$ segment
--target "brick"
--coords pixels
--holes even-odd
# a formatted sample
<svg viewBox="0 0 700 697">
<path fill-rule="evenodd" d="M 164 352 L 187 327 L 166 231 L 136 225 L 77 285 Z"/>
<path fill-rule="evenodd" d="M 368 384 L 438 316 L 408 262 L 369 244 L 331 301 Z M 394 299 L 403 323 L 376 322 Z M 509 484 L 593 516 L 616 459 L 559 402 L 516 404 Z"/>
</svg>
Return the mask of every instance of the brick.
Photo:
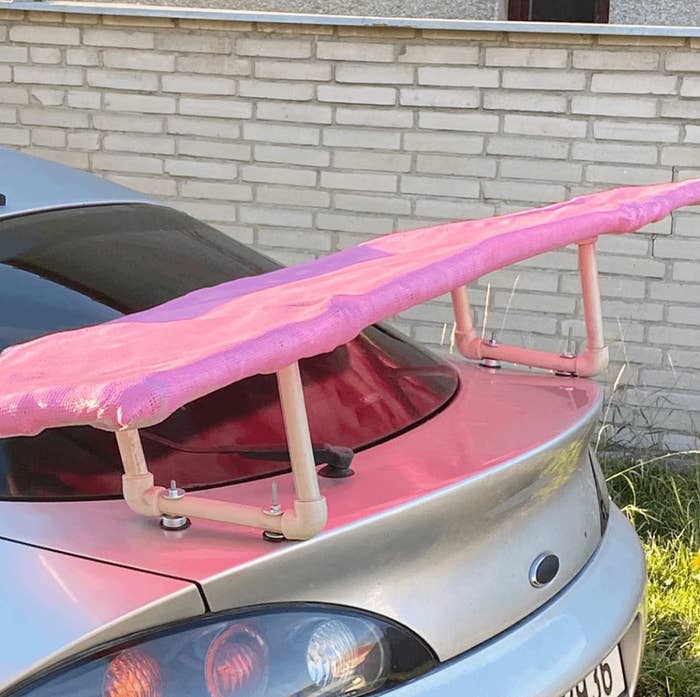
<svg viewBox="0 0 700 697">
<path fill-rule="evenodd" d="M 68 48 L 66 51 L 66 64 L 70 66 L 72 65 L 85 66 L 97 66 L 100 62 L 100 54 L 98 50 L 94 48 Z"/>
<path fill-rule="evenodd" d="M 101 96 L 99 93 L 87 91 L 74 91 L 67 92 L 66 97 L 66 102 L 67 106 L 78 109 L 91 109 L 95 110 L 101 108 Z"/>
<path fill-rule="evenodd" d="M 566 68 L 568 59 L 568 51 L 564 49 L 507 48 L 486 48 L 484 52 L 484 64 L 488 66 L 543 68 Z"/>
<path fill-rule="evenodd" d="M 411 155 L 402 153 L 361 152 L 345 151 L 341 150 L 334 153 L 333 164 L 335 168 L 344 169 L 351 169 L 368 170 L 394 172 L 409 171 L 411 167 Z"/>
<path fill-rule="evenodd" d="M 10 28 L 9 36 L 11 42 L 22 43 L 29 43 L 33 45 L 42 44 L 48 44 L 65 46 L 74 45 L 79 45 L 80 41 L 80 29 L 69 27 L 43 26 L 34 25 L 28 26 L 15 26 Z"/>
<path fill-rule="evenodd" d="M 645 257 L 650 256 L 651 250 L 651 242 L 648 237 L 641 235 L 614 235 L 603 235 L 598 239 L 597 248 L 601 254 L 622 254 Z"/>
<path fill-rule="evenodd" d="M 246 206 L 240 206 L 239 211 L 239 220 L 244 223 L 257 224 L 286 227 L 296 227 L 310 229 L 313 227 L 313 217 L 311 212 L 296 209 L 282 208 L 270 208 L 259 206 L 252 207 Z"/>
<path fill-rule="evenodd" d="M 22 124 L 32 125 L 51 126 L 65 128 L 88 128 L 88 114 L 70 109 L 53 109 L 42 107 L 33 108 L 31 107 L 20 107 L 20 120 Z"/>
<path fill-rule="evenodd" d="M 154 74 L 144 73 L 132 71 L 121 71 L 87 68 L 87 85 L 94 87 L 99 87 L 111 89 L 120 89 L 136 91 L 148 91 L 152 92 L 158 90 L 158 76 Z"/>
<path fill-rule="evenodd" d="M 245 139 L 249 140 L 301 145 L 318 145 L 320 141 L 320 131 L 318 128 L 299 126 L 287 126 L 252 123 L 246 123 L 243 127 L 243 134 Z"/>
<path fill-rule="evenodd" d="M 73 133 L 67 133 L 67 144 L 69 149 L 86 150 L 98 150 L 100 147 L 100 141 L 101 135 L 99 132 L 89 131 L 81 131 Z"/>
<path fill-rule="evenodd" d="M 265 248 L 265 253 L 273 259 L 284 266 L 291 266 L 308 262 L 318 258 L 318 253 L 293 251 L 281 248 Z"/>
<path fill-rule="evenodd" d="M 657 123 L 629 122 L 596 120 L 593 126 L 595 139 L 649 142 L 677 142 L 680 134 L 679 127 L 671 124 Z"/>
<path fill-rule="evenodd" d="M 630 79 L 629 73 L 597 73 L 592 76 L 591 91 L 600 92 L 640 94 L 656 94 L 660 95 L 673 94 L 677 92 L 678 80 L 676 76 L 643 73 L 635 74 L 634 79 Z"/>
<path fill-rule="evenodd" d="M 479 64 L 479 46 L 441 46 L 433 44 L 421 45 L 406 45 L 400 47 L 398 60 L 402 63 L 434 63 L 442 65 L 454 64 L 471 65 Z M 353 57 L 348 60 L 355 60 Z"/>
<path fill-rule="evenodd" d="M 250 22 L 240 21 L 236 20 L 232 21 L 215 20 L 191 19 L 180 18 L 177 23 L 177 26 L 182 29 L 189 29 L 201 31 L 215 31 L 238 32 L 236 31 L 246 32 L 255 30 L 256 26 Z"/>
<path fill-rule="evenodd" d="M 325 85 L 321 85 L 317 87 L 318 100 L 322 102 L 333 102 L 351 104 L 361 104 L 394 105 L 396 102 L 396 90 L 388 87 L 347 86 Z"/>
<path fill-rule="evenodd" d="M 328 167 L 330 164 L 330 155 L 328 151 L 322 150 L 316 148 L 263 145 L 255 145 L 254 155 L 254 159 L 259 162 L 267 162 L 317 167 Z"/>
<path fill-rule="evenodd" d="M 611 116 L 643 118 L 654 118 L 657 114 L 657 100 L 650 98 L 637 97 L 601 96 L 576 96 L 572 97 L 571 106 L 572 114 L 585 114 Z"/>
<path fill-rule="evenodd" d="M 316 51 L 318 59 L 346 61 L 389 62 L 394 61 L 395 48 L 393 44 L 347 42 L 333 41 L 319 41 L 316 46 Z"/>
<path fill-rule="evenodd" d="M 457 220 L 478 219 L 488 217 L 493 215 L 495 211 L 493 206 L 478 201 L 470 202 L 466 200 L 461 202 L 443 200 L 427 199 L 415 201 L 415 213 L 417 216 L 441 219 L 446 220 Z"/>
<path fill-rule="evenodd" d="M 521 90 L 532 90 L 579 91 L 585 89 L 586 83 L 586 77 L 584 73 L 568 71 L 546 71 L 504 70 L 502 77 L 502 87 Z"/>
<path fill-rule="evenodd" d="M 485 199 L 515 200 L 540 203 L 549 203 L 561 201 L 566 198 L 566 188 L 560 185 L 525 182 L 500 181 L 486 181 L 482 183 Z"/>
<path fill-rule="evenodd" d="M 33 146 L 24 150 L 24 151 L 31 155 L 45 159 L 51 160 L 67 166 L 79 169 L 89 169 L 89 158 L 88 153 L 72 151 L 68 151 L 64 149 L 53 149 Z"/>
<path fill-rule="evenodd" d="M 62 129 L 40 128 L 33 128 L 31 134 L 31 141 L 33 145 L 58 148 L 66 148 L 66 134 Z"/>
<path fill-rule="evenodd" d="M 393 218 L 376 216 L 377 217 L 331 213 L 320 213 L 317 215 L 316 226 L 318 229 L 356 233 L 365 233 L 380 234 L 393 231 Z M 358 243 L 355 240 L 353 244 Z"/>
<path fill-rule="evenodd" d="M 560 295 L 547 295 L 523 292 L 518 283 L 513 293 L 509 290 L 497 291 L 494 296 L 493 308 L 506 308 L 509 304 L 511 311 L 530 311 L 541 312 L 546 309 L 547 314 L 552 313 L 564 314 L 568 316 L 574 313 L 576 309 L 577 301 L 576 297 L 567 297 Z"/>
<path fill-rule="evenodd" d="M 569 148 L 568 142 L 557 141 L 549 139 L 545 140 L 537 140 L 497 136 L 493 136 L 488 139 L 485 151 L 489 154 L 513 156 L 535 157 L 557 159 L 567 159 Z"/>
<path fill-rule="evenodd" d="M 413 38 L 417 36 L 417 30 L 409 27 L 384 26 L 378 25 L 371 26 L 345 25 L 339 25 L 335 28 L 339 37 L 366 37 L 370 38 L 385 37 L 393 40 L 400 39 Z"/>
<path fill-rule="evenodd" d="M 286 229 L 263 229 L 259 231 L 258 236 L 259 243 L 263 245 L 282 247 L 303 248 L 324 251 L 330 250 L 330 240 L 326 234 L 311 231 L 297 230 L 287 230 Z"/>
<path fill-rule="evenodd" d="M 0 143 L 7 146 L 28 146 L 30 143 L 30 131 L 25 128 L 20 128 L 4 126 L 0 126 Z"/>
<path fill-rule="evenodd" d="M 430 195 L 437 196 L 445 196 L 455 198 L 463 198 L 478 199 L 480 194 L 480 187 L 478 182 L 466 180 L 454 177 L 436 177 L 414 176 L 405 175 L 401 177 L 400 189 L 402 193 Z"/>
<path fill-rule="evenodd" d="M 700 72 L 700 54 L 696 51 L 689 52 L 675 51 L 671 51 L 666 54 L 665 59 L 665 64 L 666 70 L 673 71 L 677 71 L 682 73 L 689 72 Z"/>
<path fill-rule="evenodd" d="M 8 105 L 9 104 L 29 104 L 29 92 L 27 88 L 21 87 L 0 85 L 0 104 Z"/>
<path fill-rule="evenodd" d="M 649 297 L 653 300 L 661 301 L 667 303 L 688 303 L 694 305 L 700 305 L 700 283 L 696 284 L 683 283 L 649 282 Z"/>
<path fill-rule="evenodd" d="M 241 167 L 241 179 L 245 181 L 267 183 L 271 183 L 314 187 L 317 183 L 317 173 L 313 170 L 294 168 L 274 167 L 268 166 L 249 165 Z"/>
<path fill-rule="evenodd" d="M 700 118 L 700 100 L 681 100 L 670 98 L 661 101 L 661 116 L 670 118 L 691 119 L 695 120 Z"/>
<path fill-rule="evenodd" d="M 693 259 L 700 259 L 700 241 L 690 240 L 679 240 L 671 238 L 669 239 L 662 239 L 656 240 L 654 247 L 654 257 L 662 258 L 688 260 Z M 700 272 L 698 275 L 700 281 Z"/>
<path fill-rule="evenodd" d="M 17 122 L 17 109 L 14 107 L 7 107 L 0 105 L 0 123 L 9 123 L 13 124 Z"/>
<path fill-rule="evenodd" d="M 61 62 L 62 58 L 62 51 L 58 48 L 50 48 L 46 47 L 32 46 L 30 49 L 30 54 L 31 62 L 43 64 L 57 64 Z"/>
<path fill-rule="evenodd" d="M 505 159 L 501 161 L 500 176 L 505 178 L 526 179 L 534 179 L 555 181 L 580 182 L 582 177 L 583 167 L 579 164 L 547 160 L 523 159 Z"/>
<path fill-rule="evenodd" d="M 473 131 L 481 133 L 490 132 L 494 133 L 498 131 L 499 125 L 499 116 L 490 114 L 482 114 L 458 113 L 431 111 L 419 112 L 419 118 L 418 123 L 420 128 L 440 130 L 467 131 Z"/>
<path fill-rule="evenodd" d="M 257 106 L 257 118 L 263 120 L 292 121 L 290 122 L 310 123 L 329 124 L 332 120 L 332 111 L 330 107 L 311 104 L 303 104 L 279 102 L 260 102 Z"/>
<path fill-rule="evenodd" d="M 479 154 L 483 152 L 484 140 L 483 136 L 433 132 L 404 133 L 404 150 L 409 151 L 441 152 L 459 154 Z"/>
<path fill-rule="evenodd" d="M 175 20 L 167 17 L 159 17 L 118 15 L 114 16 L 109 15 L 105 15 L 101 18 L 103 25 L 112 25 L 122 27 L 127 26 L 142 27 L 171 28 L 175 26 Z"/>
<path fill-rule="evenodd" d="M 244 244 L 250 245 L 254 243 L 254 231 L 252 227 L 242 226 L 237 226 L 226 224 L 220 224 L 216 227 L 226 235 Z"/>
<path fill-rule="evenodd" d="M 176 102 L 175 98 L 164 96 L 158 96 L 142 95 L 123 93 L 106 93 L 104 97 L 105 109 L 109 111 L 121 111 L 134 112 L 139 114 L 146 113 L 159 113 L 166 114 L 175 113 L 176 107 Z"/>
<path fill-rule="evenodd" d="M 325 128 L 323 135 L 323 144 L 329 146 L 359 148 L 382 149 L 392 149 L 396 150 L 400 149 L 400 133 L 396 132 L 364 129 L 353 129 Z"/>
<path fill-rule="evenodd" d="M 585 171 L 585 180 L 590 182 L 599 183 L 627 185 L 646 185 L 666 182 L 670 181 L 671 173 L 669 170 L 653 169 L 630 166 L 616 165 L 588 165 Z"/>
<path fill-rule="evenodd" d="M 603 273 L 610 273 L 623 275 L 642 276 L 652 278 L 663 278 L 665 274 L 665 263 L 649 258 L 639 258 L 632 256 L 623 256 L 607 254 L 599 257 L 599 270 Z"/>
<path fill-rule="evenodd" d="M 83 30 L 83 44 L 90 46 L 98 46 L 135 49 L 152 49 L 155 45 L 154 37 L 153 33 L 141 31 L 134 31 L 111 29 L 87 28 Z M 77 44 L 80 42 L 76 41 L 71 43 Z M 77 33 L 79 29 L 73 30 Z"/>
<path fill-rule="evenodd" d="M 581 138 L 586 135 L 587 125 L 586 121 L 579 121 L 567 118 L 544 116 L 514 115 L 505 115 L 504 120 L 504 129 L 505 133 L 567 138 Z"/>
<path fill-rule="evenodd" d="M 325 188 L 340 189 L 380 191 L 385 192 L 397 192 L 397 176 L 392 174 L 351 173 L 349 172 L 330 172 L 326 171 L 321 173 L 321 178 L 320 185 Z"/>
<path fill-rule="evenodd" d="M 422 85 L 427 85 L 451 87 L 499 87 L 499 74 L 497 70 L 479 68 L 437 67 L 430 66 L 418 68 L 418 82 Z"/>
<path fill-rule="evenodd" d="M 18 46 L 0 45 L 0 62 L 5 62 L 14 64 L 27 62 L 29 53 L 29 49 L 26 47 Z"/>
<path fill-rule="evenodd" d="M 325 192 L 314 189 L 308 189 L 297 187 L 280 187 L 258 186 L 256 190 L 256 201 L 261 203 L 308 207 L 327 208 L 330 204 L 330 194 Z M 330 248 L 330 240 L 327 240 L 328 244 L 326 248 Z"/>
<path fill-rule="evenodd" d="M 686 166 L 697 166 L 700 161 L 700 147 L 695 147 L 685 145 L 681 146 L 664 146 L 661 150 L 661 165 Z"/>
<path fill-rule="evenodd" d="M 163 172 L 163 163 L 160 158 L 134 154 L 125 155 L 119 154 L 98 153 L 91 154 L 91 160 L 92 168 L 97 170 L 118 171 L 129 173 L 152 174 L 159 174 Z"/>
<path fill-rule="evenodd" d="M 673 216 L 673 233 L 675 236 L 688 237 L 694 238 L 700 236 L 700 218 L 697 214 L 693 214 L 688 212 L 676 212 Z"/>
<path fill-rule="evenodd" d="M 700 329 L 672 327 L 668 326 L 648 326 L 648 338 L 650 342 L 667 346 L 672 345 L 687 346 L 696 348 L 700 341 Z"/>
<path fill-rule="evenodd" d="M 416 171 L 421 172 L 465 176 L 483 177 L 487 178 L 496 176 L 497 161 L 484 157 L 472 157 L 424 154 L 418 154 L 416 160 Z"/>
<path fill-rule="evenodd" d="M 77 86 L 83 84 L 83 77 L 82 70 L 78 68 L 48 67 L 44 66 L 22 66 L 18 65 L 13 67 L 14 83 L 53 85 L 64 85 Z"/>
<path fill-rule="evenodd" d="M 421 106 L 443 108 L 478 108 L 480 103 L 480 96 L 478 90 L 438 89 L 416 88 L 402 88 L 400 91 L 400 104 L 408 106 Z"/>
<path fill-rule="evenodd" d="M 572 159 L 579 160 L 584 160 L 604 163 L 608 162 L 638 164 L 655 164 L 658 160 L 658 152 L 656 147 L 651 145 L 629 145 L 610 143 L 575 142 L 572 146 Z"/>
<path fill-rule="evenodd" d="M 652 71 L 657 69 L 659 65 L 659 53 L 650 51 L 591 50 L 583 49 L 576 49 L 573 53 L 573 64 L 575 68 L 599 70 Z"/>
<path fill-rule="evenodd" d="M 195 198 L 219 199 L 229 201 L 251 201 L 253 196 L 251 186 L 243 184 L 189 180 L 180 181 L 180 195 L 184 197 Z"/>
<path fill-rule="evenodd" d="M 484 92 L 484 109 L 489 110 L 520 111 L 550 112 L 565 113 L 567 106 L 567 100 L 565 96 L 534 93 L 523 93 L 495 90 Z"/>
<path fill-rule="evenodd" d="M 40 104 L 43 106 L 60 106 L 64 105 L 65 93 L 62 89 L 41 88 L 33 87 L 30 89 L 31 97 L 31 102 Z"/>
<path fill-rule="evenodd" d="M 187 73 L 204 73 L 208 75 L 237 75 L 246 76 L 251 74 L 251 64 L 250 60 L 236 58 L 228 55 L 206 54 L 195 55 L 176 55 L 176 62 L 177 71 Z"/>
<path fill-rule="evenodd" d="M 105 131 L 116 131 L 150 133 L 159 134 L 163 131 L 163 120 L 160 118 L 141 115 L 136 120 L 131 116 L 126 116 L 100 113 L 96 113 L 91 116 L 94 128 Z"/>
<path fill-rule="evenodd" d="M 238 160 L 249 161 L 251 154 L 252 147 L 247 144 L 216 141 L 206 141 L 186 139 L 179 138 L 177 142 L 177 154 L 190 156 L 217 159 Z"/>
<path fill-rule="evenodd" d="M 296 34 L 329 35 L 333 35 L 334 31 L 334 27 L 330 25 L 289 23 L 291 24 L 267 22 L 261 22 L 251 26 L 243 31 L 249 31 L 256 30 L 263 33 L 282 34 Z"/>
<path fill-rule="evenodd" d="M 198 161 L 178 159 L 165 159 L 165 172 L 174 176 L 179 176 L 206 179 L 218 179 L 229 180 L 236 177 L 238 171 L 236 165 L 231 163 L 221 163 L 209 161 Z"/>
<path fill-rule="evenodd" d="M 167 123 L 166 132 L 174 134 L 201 136 L 215 138 L 221 140 L 232 140 L 240 138 L 240 126 L 227 119 L 184 117 L 175 116 L 168 118 Z"/>
<path fill-rule="evenodd" d="M 179 106 L 178 113 L 185 115 L 218 117 L 223 118 L 248 119 L 252 117 L 252 107 L 251 103 L 241 100 L 229 99 L 182 97 L 179 100 Z"/>
<path fill-rule="evenodd" d="M 697 262 L 675 262 L 673 265 L 673 280 L 685 282 L 686 281 L 697 283 L 700 279 L 700 275 L 698 272 Z"/>
<path fill-rule="evenodd" d="M 408 128 L 412 128 L 414 124 L 413 110 L 370 108 L 366 109 L 337 107 L 335 111 L 335 122 L 340 125 L 366 125 L 370 123 L 375 127 L 386 127 L 403 129 Z"/>
<path fill-rule="evenodd" d="M 401 84 L 412 84 L 414 80 L 414 70 L 411 66 L 403 65 L 374 65 L 347 63 L 341 63 L 336 66 L 335 76 L 336 82 L 343 83 L 384 84 L 396 85 Z"/>
<path fill-rule="evenodd" d="M 157 154 L 175 154 L 175 149 L 174 138 L 167 136 L 141 135 L 132 134 L 109 134 L 104 137 L 103 144 L 105 150 L 115 150 L 129 152 Z"/>
<path fill-rule="evenodd" d="M 258 78 L 268 78 L 282 80 L 299 80 L 312 82 L 327 81 L 331 79 L 331 65 L 327 63 L 315 62 L 317 63 L 302 62 L 272 61 L 258 60 L 255 64 L 255 76 Z"/>
<path fill-rule="evenodd" d="M 175 70 L 175 56 L 173 55 L 156 53 L 152 51 L 145 51 L 123 50 L 112 49 L 103 51 L 103 63 L 105 67 L 130 70 L 161 72 L 171 72 Z"/>
<path fill-rule="evenodd" d="M 231 49 L 231 42 L 229 37 L 221 34 L 214 34 L 210 32 L 192 33 L 172 31 L 157 32 L 155 46 L 158 50 L 167 51 L 173 51 L 180 53 L 230 54 Z"/>
<path fill-rule="evenodd" d="M 173 75 L 163 75 L 161 79 L 163 91 L 190 94 L 217 95 L 234 95 L 236 84 L 234 80 L 226 77 L 204 76 L 192 76 L 175 74 Z"/>
<path fill-rule="evenodd" d="M 254 56 L 288 58 L 307 58 L 311 57 L 311 42 L 307 41 L 280 40 L 256 38 L 257 39 L 248 39 L 238 38 L 235 43 L 235 53 L 240 56 Z"/>
<path fill-rule="evenodd" d="M 684 97 L 696 97 L 700 96 L 700 77 L 684 77 L 682 80 L 680 94 Z"/>
<path fill-rule="evenodd" d="M 396 214 L 410 215 L 411 211 L 411 201 L 393 197 L 386 197 L 367 195 L 343 194 L 335 194 L 334 201 L 336 209 L 341 210 L 351 210 L 363 213 Z"/>
</svg>

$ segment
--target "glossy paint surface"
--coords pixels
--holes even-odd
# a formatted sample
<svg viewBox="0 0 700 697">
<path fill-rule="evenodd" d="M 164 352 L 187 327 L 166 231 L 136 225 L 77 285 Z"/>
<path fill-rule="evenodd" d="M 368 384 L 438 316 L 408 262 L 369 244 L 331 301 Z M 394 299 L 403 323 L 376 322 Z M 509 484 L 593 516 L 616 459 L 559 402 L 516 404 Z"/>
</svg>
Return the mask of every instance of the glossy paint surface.
<svg viewBox="0 0 700 697">
<path fill-rule="evenodd" d="M 600 399 L 596 385 L 586 380 L 460 366 L 461 391 L 446 409 L 412 431 L 358 454 L 352 464 L 357 474 L 349 479 L 320 481 L 329 506 L 329 528 L 309 543 L 266 544 L 258 533 L 200 520 L 182 533 L 163 532 L 155 521 L 137 517 L 120 501 L 61 503 L 0 502 L 0 534 L 35 544 L 201 582 L 213 610 L 279 600 L 315 600 L 358 606 L 404 622 L 431 644 L 441 658 L 449 658 L 506 628 L 548 600 L 574 576 L 592 554 L 600 538 L 597 500 L 585 448 Z M 262 480 L 209 491 L 215 497 L 264 507 L 269 501 L 270 481 Z M 545 550 L 559 554 L 563 566 L 556 580 L 545 589 L 533 589 L 527 577 L 532 561 Z M 277 477 L 282 505 L 288 505 L 294 493 L 290 474 Z M 456 601 L 461 610 L 457 616 L 452 608 Z"/>
<path fill-rule="evenodd" d="M 0 540 L 0 558 L 3 564 L 0 579 L 0 690 L 43 666 L 101 642 L 168 621 L 200 614 L 205 610 L 196 586 L 188 582 L 113 566 L 29 546 Z"/>
<path fill-rule="evenodd" d="M 106 203 L 151 202 L 147 197 L 134 191 L 100 178 L 94 175 L 42 159 L 37 158 L 18 151 L 0 148 L 0 192 L 6 196 L 6 204 L 0 207 L 0 219 L 37 211 L 85 205 L 98 205 Z"/>
</svg>

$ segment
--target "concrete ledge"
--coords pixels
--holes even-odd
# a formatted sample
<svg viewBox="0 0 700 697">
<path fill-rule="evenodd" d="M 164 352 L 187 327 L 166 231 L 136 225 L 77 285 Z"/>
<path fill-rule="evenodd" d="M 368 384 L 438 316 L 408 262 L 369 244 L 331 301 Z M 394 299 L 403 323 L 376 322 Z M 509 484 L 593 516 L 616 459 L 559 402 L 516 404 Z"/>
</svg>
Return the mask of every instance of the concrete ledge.
<svg viewBox="0 0 700 697">
<path fill-rule="evenodd" d="M 455 31 L 482 31 L 520 33 L 679 37 L 700 37 L 700 26 L 663 26 L 608 24 L 586 24 L 543 22 L 521 22 L 391 17 L 372 17 L 239 11 L 233 10 L 133 4 L 77 2 L 56 0 L 37 1 L 10 0 L 0 0 L 0 9 L 14 9 L 20 11 L 29 11 L 184 19 L 198 19 L 216 21 L 312 25 L 387 27 Z"/>
</svg>

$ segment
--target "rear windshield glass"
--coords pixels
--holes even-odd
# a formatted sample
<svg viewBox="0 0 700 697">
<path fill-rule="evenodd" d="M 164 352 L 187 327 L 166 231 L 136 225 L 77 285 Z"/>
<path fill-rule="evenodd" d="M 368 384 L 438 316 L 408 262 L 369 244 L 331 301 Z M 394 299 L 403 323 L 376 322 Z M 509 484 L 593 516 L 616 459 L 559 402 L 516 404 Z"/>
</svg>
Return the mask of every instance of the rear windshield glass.
<svg viewBox="0 0 700 697">
<path fill-rule="evenodd" d="M 134 204 L 51 211 L 0 221 L 0 349 L 57 331 L 99 323 L 156 305 L 195 289 L 279 268 L 275 262 L 187 215 L 164 207 Z M 335 351 L 300 362 L 313 443 L 362 449 L 416 425 L 445 404 L 457 389 L 456 372 L 446 363 L 387 328 L 375 325 Z M 286 443 L 275 377 L 260 375 L 238 382 L 181 408 L 162 424 L 141 431 L 147 459 L 159 485 L 174 479 L 184 488 L 195 489 L 243 481 L 288 470 L 288 461 L 254 457 L 256 450 L 284 450 Z M 51 499 L 117 496 L 121 494 L 121 465 L 113 434 L 87 427 L 50 429 L 35 437 L 0 439 L 0 498 Z"/>
</svg>

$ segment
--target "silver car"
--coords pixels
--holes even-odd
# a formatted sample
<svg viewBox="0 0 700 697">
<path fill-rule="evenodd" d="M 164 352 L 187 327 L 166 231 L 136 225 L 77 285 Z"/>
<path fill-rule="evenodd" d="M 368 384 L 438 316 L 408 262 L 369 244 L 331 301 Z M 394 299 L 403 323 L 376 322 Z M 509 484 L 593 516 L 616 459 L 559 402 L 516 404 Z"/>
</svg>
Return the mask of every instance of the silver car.
<svg viewBox="0 0 700 697">
<path fill-rule="evenodd" d="M 631 697 L 636 687 L 644 641 L 645 562 L 635 531 L 610 500 L 590 443 L 602 400 L 596 382 L 578 377 L 513 370 L 435 355 L 384 325 L 376 325 L 333 352 L 300 361 L 322 490 L 333 501 L 325 531 L 309 540 L 293 542 L 212 521 L 151 520 L 134 515 L 120 498 L 122 469 L 114 438 L 85 426 L 46 430 L 37 436 L 0 439 L 0 623 L 0 694 L 27 697 L 326 697 L 388 693 L 400 697 Z M 0 349 L 65 329 L 97 324 L 162 303 L 194 289 L 277 269 L 273 261 L 171 207 L 92 176 L 12 151 L 0 150 Z M 206 490 L 220 502 L 269 499 L 271 508 L 292 477 L 274 377 L 257 375 L 196 400 L 140 434 L 153 474 L 177 498 L 179 490 Z"/>
</svg>

